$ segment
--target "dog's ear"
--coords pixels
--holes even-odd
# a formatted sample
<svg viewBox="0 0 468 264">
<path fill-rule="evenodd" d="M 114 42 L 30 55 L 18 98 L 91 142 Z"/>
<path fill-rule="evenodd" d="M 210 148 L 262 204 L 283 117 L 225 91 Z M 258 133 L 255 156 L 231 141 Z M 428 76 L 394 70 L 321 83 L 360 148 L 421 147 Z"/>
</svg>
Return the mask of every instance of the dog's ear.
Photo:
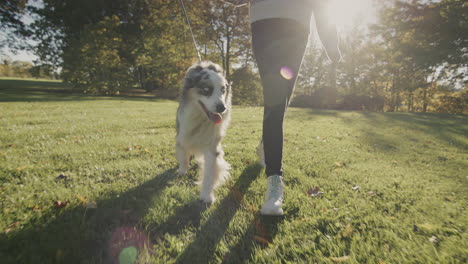
<svg viewBox="0 0 468 264">
<path fill-rule="evenodd" d="M 222 69 L 219 65 L 212 63 L 207 67 L 207 68 L 217 73 L 219 73 L 223 74 L 223 70 Z"/>
<path fill-rule="evenodd" d="M 189 69 L 184 79 L 184 83 L 183 88 L 186 89 L 192 88 L 196 86 L 196 85 L 200 80 L 201 79 L 200 72 L 204 71 L 203 70 L 203 67 L 199 65 L 195 66 L 197 67 L 193 67 Z"/>
<path fill-rule="evenodd" d="M 203 67 L 199 65 L 197 66 L 192 70 L 196 73 L 198 73 L 202 71 L 203 69 Z"/>
<path fill-rule="evenodd" d="M 183 84 L 183 88 L 184 90 L 194 87 L 194 83 L 192 79 L 193 78 L 187 77 L 185 77 L 184 80 Z"/>
</svg>

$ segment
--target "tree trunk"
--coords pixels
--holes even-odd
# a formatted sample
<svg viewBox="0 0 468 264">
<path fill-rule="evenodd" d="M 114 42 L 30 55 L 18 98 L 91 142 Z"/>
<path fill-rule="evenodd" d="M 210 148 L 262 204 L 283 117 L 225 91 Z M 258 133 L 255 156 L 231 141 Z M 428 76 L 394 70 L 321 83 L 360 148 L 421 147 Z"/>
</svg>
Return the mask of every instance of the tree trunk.
<svg viewBox="0 0 468 264">
<path fill-rule="evenodd" d="M 410 92 L 408 94 L 407 102 L 408 100 L 407 110 L 408 112 L 412 112 L 413 106 L 413 94 L 414 93 Z"/>
<path fill-rule="evenodd" d="M 226 40 L 226 54 L 225 58 L 226 62 L 225 63 L 225 67 L 226 79 L 230 80 L 230 54 L 231 42 L 231 38 L 228 32 Z"/>
<path fill-rule="evenodd" d="M 423 107 L 422 111 L 425 113 L 427 110 L 427 87 L 425 87 L 423 91 Z"/>
<path fill-rule="evenodd" d="M 336 79 L 336 65 L 334 64 L 332 64 L 330 68 L 330 85 L 327 98 L 327 108 L 334 108 L 336 105 L 337 94 Z"/>
</svg>

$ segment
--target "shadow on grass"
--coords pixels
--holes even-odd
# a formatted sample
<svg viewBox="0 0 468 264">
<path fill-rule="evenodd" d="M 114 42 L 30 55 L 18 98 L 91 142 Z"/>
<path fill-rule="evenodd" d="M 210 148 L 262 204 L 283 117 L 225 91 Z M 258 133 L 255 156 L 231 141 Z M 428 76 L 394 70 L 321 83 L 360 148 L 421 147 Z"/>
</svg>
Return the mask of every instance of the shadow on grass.
<svg viewBox="0 0 468 264">
<path fill-rule="evenodd" d="M 354 112 L 355 115 L 351 116 L 346 115 L 349 111 L 343 112 L 339 111 L 319 110 L 313 109 L 307 112 L 312 116 L 326 116 L 335 118 L 339 118 L 348 124 L 353 125 L 360 121 L 364 125 L 360 130 L 362 135 L 360 138 L 364 143 L 373 146 L 378 146 L 378 150 L 385 152 L 392 151 L 398 151 L 398 143 L 388 139 L 384 136 L 396 132 L 384 130 L 399 127 L 404 129 L 413 130 L 432 137 L 461 150 L 468 150 L 468 144 L 459 139 L 468 133 L 468 116 L 461 114 L 457 115 L 453 114 L 435 113 L 413 113 L 397 112 L 393 113 L 367 112 Z M 402 135 L 415 142 L 421 139 L 413 138 L 407 133 Z M 376 133 L 375 128 L 380 129 L 384 133 Z"/>
<path fill-rule="evenodd" d="M 205 222 L 201 225 L 201 215 L 207 206 L 199 201 L 194 201 L 179 208 L 161 224 L 147 226 L 143 219 L 150 209 L 153 201 L 160 196 L 165 188 L 171 185 L 176 178 L 176 169 L 167 170 L 148 181 L 124 193 L 110 195 L 110 198 L 97 201 L 97 209 L 86 209 L 82 206 L 68 207 L 60 209 L 50 208 L 39 217 L 32 219 L 19 230 L 0 235 L 0 258 L 2 263 L 116 263 L 120 253 L 124 248 L 134 247 L 140 250 L 148 246 L 151 253 L 151 244 L 160 239 L 164 239 L 165 234 L 180 234 L 187 226 L 192 226 L 198 229 L 196 237 L 177 258 L 177 263 L 205 263 L 214 257 L 216 247 L 228 228 L 233 217 L 240 207 L 245 193 L 251 184 L 260 175 L 261 167 L 257 165 L 253 165 L 246 168 L 238 178 L 227 196 L 223 198 Z M 254 244 L 253 237 L 259 234 L 269 241 L 273 239 L 276 229 L 277 221 L 256 216 L 254 220 L 238 243 L 225 258 L 231 262 L 245 261 L 250 259 Z"/>
<path fill-rule="evenodd" d="M 253 252 L 256 245 L 265 248 L 271 243 L 272 243 L 278 231 L 278 225 L 282 223 L 286 218 L 283 216 L 268 216 L 256 215 L 256 216 L 242 237 L 234 246 L 230 248 L 228 253 L 223 257 L 223 263 L 246 263 L 251 260 L 253 256 Z"/>
<path fill-rule="evenodd" d="M 140 248 L 146 246 L 148 238 L 146 234 L 136 228 L 147 213 L 153 199 L 161 194 L 163 190 L 176 175 L 176 169 L 169 169 L 150 180 L 122 194 L 115 195 L 111 198 L 97 201 L 97 209 L 86 209 L 82 206 L 61 209 L 53 208 L 46 210 L 41 217 L 33 219 L 20 230 L 0 235 L 0 258 L 2 263 L 114 263 L 121 249 L 130 245 Z"/>
<path fill-rule="evenodd" d="M 361 116 L 365 118 L 368 122 L 374 126 L 388 127 L 389 124 L 396 124 L 404 128 L 417 131 L 437 139 L 445 143 L 461 150 L 468 150 L 468 144 L 462 141 L 457 138 L 468 134 L 468 116 L 464 115 L 460 115 L 437 113 L 382 113 L 364 112 Z M 414 138 L 413 141 L 419 141 L 418 139 Z"/>
<path fill-rule="evenodd" d="M 148 95 L 139 91 L 138 95 L 100 96 L 86 95 L 77 89 L 72 88 L 72 85 L 57 81 L 37 80 L 5 79 L 0 79 L 0 102 L 42 102 L 81 101 L 102 99 L 111 100 L 123 100 L 146 101 L 150 100 L 153 101 L 158 99 L 153 95 Z"/>
<path fill-rule="evenodd" d="M 192 241 L 178 257 L 176 263 L 208 263 L 214 256 L 215 249 L 227 230 L 233 217 L 239 208 L 244 197 L 245 193 L 253 181 L 257 178 L 261 171 L 261 166 L 257 165 L 251 165 L 244 170 L 237 180 L 227 196 L 221 200 L 217 206 L 217 208 L 210 216 L 197 233 L 194 241 Z M 249 249 L 253 245 L 249 244 L 241 254 L 246 257 L 250 257 Z M 177 215 L 172 217 L 177 219 Z"/>
</svg>

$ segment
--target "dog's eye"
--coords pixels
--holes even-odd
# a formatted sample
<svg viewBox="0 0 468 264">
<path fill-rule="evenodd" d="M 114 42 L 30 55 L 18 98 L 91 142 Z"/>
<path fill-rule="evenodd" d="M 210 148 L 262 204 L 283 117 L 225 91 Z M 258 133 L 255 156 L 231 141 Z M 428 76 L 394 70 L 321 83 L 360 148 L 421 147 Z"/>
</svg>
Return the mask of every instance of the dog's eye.
<svg viewBox="0 0 468 264">
<path fill-rule="evenodd" d="M 211 95 L 211 94 L 213 90 L 213 88 L 209 87 L 204 87 L 200 89 L 200 94 L 205 95 L 203 96 L 207 96 Z"/>
</svg>

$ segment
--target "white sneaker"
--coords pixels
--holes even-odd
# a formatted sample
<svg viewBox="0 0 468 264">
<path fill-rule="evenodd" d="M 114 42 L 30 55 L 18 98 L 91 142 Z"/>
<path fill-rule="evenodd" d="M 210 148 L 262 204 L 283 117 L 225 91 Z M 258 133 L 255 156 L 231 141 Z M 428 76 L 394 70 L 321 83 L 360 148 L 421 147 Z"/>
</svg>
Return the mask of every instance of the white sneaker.
<svg viewBox="0 0 468 264">
<path fill-rule="evenodd" d="M 261 209 L 261 215 L 283 215 L 282 205 L 283 199 L 283 181 L 281 176 L 278 175 L 268 176 L 268 181 L 267 190 L 266 194 L 265 201 Z"/>
<path fill-rule="evenodd" d="M 261 140 L 256 150 L 259 164 L 264 168 L 266 167 L 265 161 L 264 150 L 263 141 Z"/>
</svg>

